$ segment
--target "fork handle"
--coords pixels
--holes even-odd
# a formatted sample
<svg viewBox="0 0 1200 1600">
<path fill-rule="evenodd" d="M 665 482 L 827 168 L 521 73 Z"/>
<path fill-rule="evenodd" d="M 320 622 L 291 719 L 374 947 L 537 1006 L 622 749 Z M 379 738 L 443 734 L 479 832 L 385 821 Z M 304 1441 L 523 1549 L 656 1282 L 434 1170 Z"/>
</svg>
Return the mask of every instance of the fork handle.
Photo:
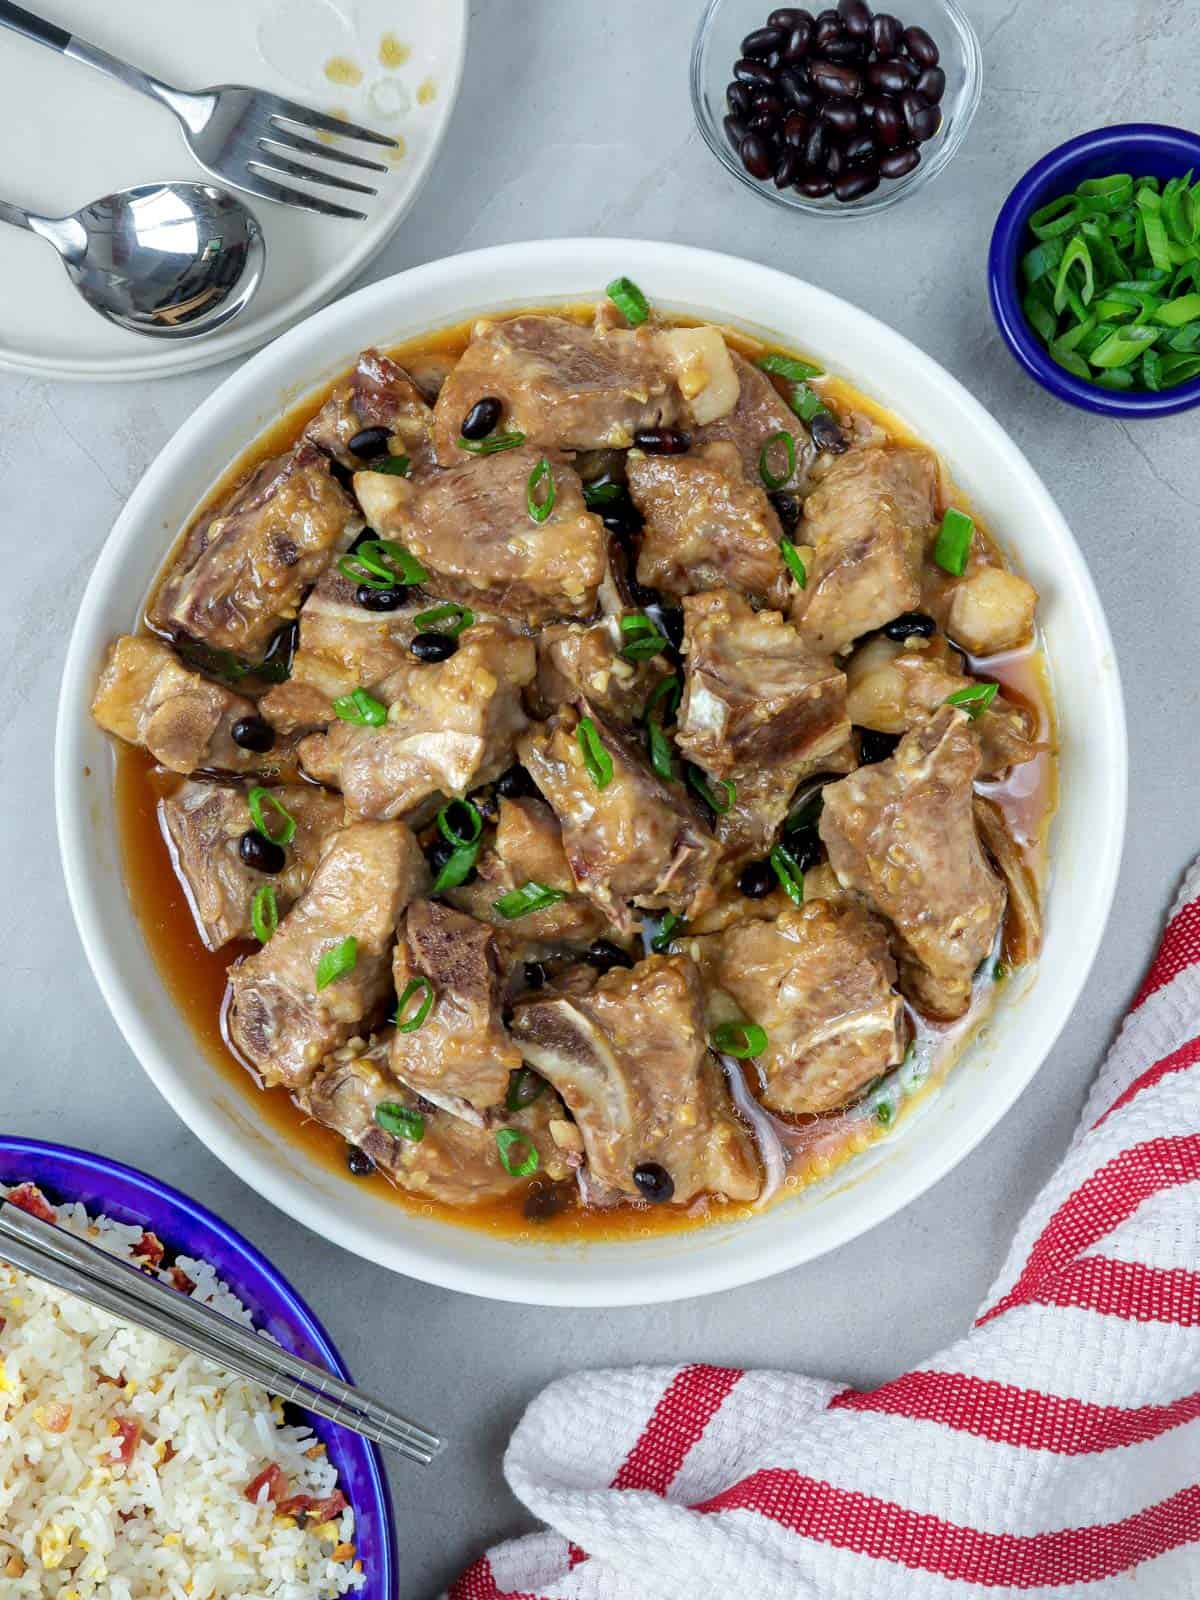
<svg viewBox="0 0 1200 1600">
<path fill-rule="evenodd" d="M 0 0 L 0 23 L 34 41 L 47 46 L 60 53 L 65 52 L 72 39 L 70 32 L 8 0 Z"/>
</svg>

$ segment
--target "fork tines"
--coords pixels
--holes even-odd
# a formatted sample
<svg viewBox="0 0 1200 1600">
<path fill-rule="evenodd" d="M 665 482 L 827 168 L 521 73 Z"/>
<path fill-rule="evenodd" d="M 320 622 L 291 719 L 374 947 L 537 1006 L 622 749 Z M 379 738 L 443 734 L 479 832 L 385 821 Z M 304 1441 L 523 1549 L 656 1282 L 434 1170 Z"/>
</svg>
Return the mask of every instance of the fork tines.
<svg viewBox="0 0 1200 1600">
<path fill-rule="evenodd" d="M 321 132 L 384 147 L 398 148 L 396 139 L 281 97 L 262 95 L 259 110 L 266 119 L 253 151 L 245 151 L 245 186 L 264 197 L 327 215 L 363 220 L 366 214 L 277 181 L 286 177 L 322 187 L 372 196 L 378 192 L 374 187 L 293 159 L 286 151 L 316 157 L 321 160 L 376 172 L 387 172 L 387 165 L 301 135 L 287 124 L 295 124 Z"/>
</svg>

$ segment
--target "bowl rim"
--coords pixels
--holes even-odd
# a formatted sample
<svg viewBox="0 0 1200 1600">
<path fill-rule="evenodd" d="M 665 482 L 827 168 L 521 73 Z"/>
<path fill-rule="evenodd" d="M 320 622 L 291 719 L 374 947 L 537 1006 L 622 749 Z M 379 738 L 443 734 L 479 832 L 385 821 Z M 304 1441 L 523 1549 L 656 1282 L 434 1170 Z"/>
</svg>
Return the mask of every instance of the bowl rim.
<svg viewBox="0 0 1200 1600">
<path fill-rule="evenodd" d="M 0 1156 L 59 1162 L 102 1183 L 114 1179 L 174 1213 L 180 1213 L 203 1232 L 212 1235 L 246 1272 L 260 1276 L 285 1303 L 289 1317 L 311 1343 L 334 1374 L 347 1382 L 354 1381 L 328 1331 L 306 1300 L 279 1269 L 238 1230 L 200 1202 L 170 1184 L 124 1162 L 76 1146 L 0 1132 Z M 396 1589 L 398 1557 L 395 1512 L 379 1446 L 356 1435 L 365 1463 L 373 1514 L 377 1516 L 382 1536 L 377 1570 L 370 1577 L 378 1583 L 379 1597 L 390 1597 Z M 241 1286 L 223 1265 L 217 1272 L 241 1300 Z M 362 1508 L 355 1506 L 356 1522 Z"/>
<path fill-rule="evenodd" d="M 1026 220 L 1048 189 L 1058 189 L 1068 178 L 1071 168 L 1084 159 L 1109 155 L 1119 159 L 1135 148 L 1179 152 L 1200 171 L 1200 134 L 1168 124 L 1124 123 L 1091 130 L 1062 143 L 1040 158 L 1014 185 L 1001 208 L 992 232 L 988 258 L 988 289 L 994 318 L 1005 342 L 1022 367 L 1048 392 L 1078 407 L 1097 414 L 1129 419 L 1173 415 L 1200 405 L 1200 377 L 1167 390 L 1126 392 L 1106 390 L 1076 377 L 1058 365 L 1033 335 L 1022 308 L 1016 279 Z"/>
<path fill-rule="evenodd" d="M 1123 697 L 1110 633 L 1092 578 L 1061 511 L 1014 441 L 961 383 L 901 334 L 838 296 L 783 272 L 721 253 L 656 241 L 584 238 L 509 244 L 444 258 L 369 285 L 304 321 L 231 374 L 187 419 L 152 462 L 123 509 L 99 555 L 81 602 L 64 663 L 56 727 L 55 798 L 61 860 L 72 910 L 94 977 L 132 1053 L 187 1127 L 250 1186 L 315 1233 L 376 1263 L 445 1288 L 519 1303 L 579 1307 L 649 1304 L 739 1287 L 804 1262 L 861 1235 L 931 1188 L 989 1133 L 1037 1072 L 1068 1019 L 1090 969 L 1111 907 L 1124 838 L 1128 762 Z M 1074 897 L 1087 911 L 1052 994 L 1043 986 L 1023 1015 L 1022 1038 L 1036 1037 L 952 1109 L 938 1142 L 922 1141 L 920 1160 L 905 1160 L 902 1138 L 878 1148 L 894 1156 L 891 1173 L 824 1208 L 812 1206 L 777 1240 L 764 1213 L 766 1238 L 744 1239 L 740 1220 L 666 1237 L 672 1254 L 634 1261 L 636 1245 L 589 1245 L 577 1259 L 443 1225 L 440 1232 L 372 1227 L 361 1215 L 365 1207 L 323 1204 L 316 1183 L 287 1171 L 214 1104 L 186 1066 L 178 1066 L 139 1005 L 139 985 L 124 973 L 108 930 L 114 908 L 91 864 L 91 814 L 97 798 L 85 775 L 94 672 L 113 631 L 105 616 L 122 569 L 145 538 L 159 567 L 179 523 L 164 537 L 160 504 L 195 449 L 229 412 L 266 404 L 259 431 L 276 415 L 280 391 L 290 405 L 352 361 L 363 331 L 402 327 L 405 311 L 420 318 L 411 332 L 460 321 L 465 314 L 598 296 L 604 282 L 624 272 L 637 276 L 662 302 L 721 320 L 746 316 L 721 304 L 776 308 L 782 325 L 839 328 L 923 388 L 976 452 L 1036 502 L 1040 523 L 1096 676 L 1089 690 L 1089 737 L 1075 748 L 1102 753 L 1105 779 L 1083 790 L 1097 826 L 1084 873 L 1076 870 Z M 227 453 L 205 478 L 215 483 L 232 457 Z M 136 926 L 131 904 L 123 893 L 120 915 Z"/>
<path fill-rule="evenodd" d="M 963 107 L 949 138 L 939 142 L 931 158 L 899 180 L 891 180 L 860 200 L 830 205 L 752 178 L 733 157 L 718 125 L 710 118 L 703 80 L 704 55 L 709 32 L 717 14 L 729 0 L 708 0 L 694 34 L 689 64 L 689 89 L 694 120 L 707 147 L 723 169 L 742 186 L 783 211 L 828 218 L 862 218 L 876 215 L 922 189 L 946 168 L 967 137 L 981 101 L 983 77 L 982 46 L 972 21 L 956 0 L 933 0 L 946 11 L 962 50 L 965 83 Z"/>
</svg>

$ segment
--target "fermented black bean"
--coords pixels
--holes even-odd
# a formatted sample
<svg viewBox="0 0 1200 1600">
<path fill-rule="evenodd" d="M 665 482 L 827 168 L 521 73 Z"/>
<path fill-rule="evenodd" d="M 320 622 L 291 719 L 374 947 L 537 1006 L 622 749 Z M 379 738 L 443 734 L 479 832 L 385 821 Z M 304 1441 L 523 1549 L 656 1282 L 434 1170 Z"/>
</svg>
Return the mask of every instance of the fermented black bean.
<svg viewBox="0 0 1200 1600">
<path fill-rule="evenodd" d="M 798 62 L 806 56 L 810 47 L 812 26 L 810 22 L 798 26 L 789 33 L 781 52 L 782 62 L 786 64 Z"/>
<path fill-rule="evenodd" d="M 901 94 L 909 88 L 912 80 L 908 66 L 897 59 L 886 59 L 873 62 L 866 69 L 867 82 L 874 88 L 886 94 Z"/>
<path fill-rule="evenodd" d="M 753 87 L 760 86 L 770 87 L 776 82 L 776 72 L 763 62 L 747 58 L 741 58 L 734 65 L 734 75 L 736 79 Z"/>
<path fill-rule="evenodd" d="M 803 114 L 797 111 L 789 114 L 783 124 L 782 136 L 785 143 L 790 147 L 797 150 L 803 149 L 809 129 L 809 119 Z"/>
<path fill-rule="evenodd" d="M 740 153 L 744 167 L 753 177 L 764 179 L 771 174 L 773 164 L 770 143 L 758 132 L 749 132 L 742 142 Z"/>
<path fill-rule="evenodd" d="M 826 173 L 816 172 L 808 172 L 796 186 L 799 192 L 808 198 L 821 198 L 830 194 L 833 189 L 833 182 Z"/>
<path fill-rule="evenodd" d="M 837 11 L 844 29 L 852 38 L 861 39 L 866 38 L 870 31 L 871 21 L 871 12 L 864 0 L 839 0 Z"/>
<path fill-rule="evenodd" d="M 906 136 L 904 120 L 899 108 L 891 100 L 878 100 L 874 102 L 871 118 L 875 135 L 880 144 L 889 148 L 899 145 Z"/>
<path fill-rule="evenodd" d="M 742 39 L 741 48 L 743 57 L 756 58 L 766 57 L 773 51 L 780 49 L 785 39 L 784 31 L 771 25 L 754 30 Z"/>
<path fill-rule="evenodd" d="M 740 153 L 741 144 L 748 131 L 747 124 L 735 115 L 729 114 L 723 120 L 723 125 L 726 136 L 731 146 Z"/>
<path fill-rule="evenodd" d="M 468 412 L 460 427 L 461 436 L 471 441 L 480 440 L 488 436 L 495 428 L 499 422 L 502 410 L 502 403 L 498 397 L 486 396 L 476 402 Z"/>
<path fill-rule="evenodd" d="M 820 109 L 820 118 L 837 134 L 843 138 L 849 138 L 857 132 L 859 127 L 859 109 L 854 101 L 842 99 L 832 99 L 824 102 Z"/>
<path fill-rule="evenodd" d="M 946 84 L 945 72 L 938 66 L 926 67 L 918 77 L 914 85 L 916 92 L 932 105 L 939 103 L 944 95 Z"/>
<path fill-rule="evenodd" d="M 666 427 L 641 430 L 635 433 L 633 442 L 636 448 L 650 454 L 682 454 L 690 448 L 691 436 L 682 430 Z"/>
<path fill-rule="evenodd" d="M 921 67 L 937 67 L 940 58 L 938 48 L 932 37 L 925 29 L 915 25 L 905 28 L 902 37 L 905 52 Z"/>
<path fill-rule="evenodd" d="M 821 169 L 825 164 L 829 149 L 829 140 L 824 125 L 817 121 L 812 127 L 809 133 L 804 152 L 804 165 L 813 169 Z"/>
<path fill-rule="evenodd" d="M 899 20 L 893 15 L 886 13 L 878 13 L 873 18 L 871 24 L 871 38 L 873 50 L 880 58 L 894 55 L 900 43 L 902 30 Z"/>
<path fill-rule="evenodd" d="M 768 16 L 768 26 L 789 31 L 804 25 L 811 27 L 813 19 L 812 13 L 804 8 L 777 8 Z"/>
<path fill-rule="evenodd" d="M 801 164 L 799 151 L 785 146 L 777 158 L 774 175 L 774 182 L 777 188 L 783 189 L 793 184 L 799 173 Z"/>
<path fill-rule="evenodd" d="M 936 107 L 928 105 L 921 96 L 911 89 L 901 97 L 901 108 L 906 125 L 914 140 L 921 142 L 929 139 L 937 132 L 940 125 L 941 115 Z"/>
<path fill-rule="evenodd" d="M 859 71 L 848 65 L 829 61 L 823 58 L 813 58 L 809 64 L 809 79 L 813 86 L 828 95 L 857 98 L 862 94 L 862 77 Z"/>
<path fill-rule="evenodd" d="M 878 163 L 881 176 L 892 180 L 900 178 L 915 168 L 920 163 L 920 150 L 914 146 L 905 146 L 887 152 Z"/>
<path fill-rule="evenodd" d="M 751 87 L 735 79 L 726 88 L 726 98 L 729 109 L 733 114 L 744 118 L 749 115 L 752 103 Z"/>
</svg>

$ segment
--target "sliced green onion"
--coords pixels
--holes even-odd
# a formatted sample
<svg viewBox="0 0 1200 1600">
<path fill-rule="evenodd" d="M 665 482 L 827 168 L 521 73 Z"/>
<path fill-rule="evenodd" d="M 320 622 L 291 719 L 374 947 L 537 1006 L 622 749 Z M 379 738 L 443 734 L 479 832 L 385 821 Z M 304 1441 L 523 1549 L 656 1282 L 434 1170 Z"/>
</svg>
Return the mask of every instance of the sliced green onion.
<svg viewBox="0 0 1200 1600">
<path fill-rule="evenodd" d="M 380 1102 L 374 1107 L 373 1116 L 375 1123 L 389 1134 L 416 1143 L 423 1139 L 425 1131 L 425 1120 L 421 1112 L 394 1102 Z"/>
<path fill-rule="evenodd" d="M 501 1163 L 511 1177 L 527 1177 L 537 1171 L 540 1163 L 536 1145 L 530 1136 L 518 1130 L 503 1128 L 496 1131 L 495 1138 Z"/>
<path fill-rule="evenodd" d="M 948 696 L 944 703 L 966 710 L 970 718 L 974 720 L 981 716 L 996 698 L 999 688 L 996 682 L 973 684 Z"/>
<path fill-rule="evenodd" d="M 768 490 L 778 490 L 794 476 L 796 468 L 796 447 L 794 435 L 784 430 L 779 430 L 768 438 L 760 451 L 758 463 L 760 477 Z M 770 465 L 770 453 L 773 447 L 781 442 L 784 446 L 786 466 L 786 470 L 780 475 L 773 472 Z"/>
<path fill-rule="evenodd" d="M 823 789 L 819 788 L 805 799 L 786 817 L 782 831 L 786 834 L 809 830 L 816 827 L 823 810 Z"/>
<path fill-rule="evenodd" d="M 526 442 L 526 435 L 519 431 L 495 431 L 480 440 L 469 440 L 461 436 L 457 441 L 458 447 L 477 456 L 488 456 L 520 447 Z"/>
<path fill-rule="evenodd" d="M 551 464 L 544 455 L 531 471 L 527 479 L 526 502 L 529 516 L 537 524 L 544 524 L 552 513 L 556 500 L 556 489 Z"/>
<path fill-rule="evenodd" d="M 748 1059 L 761 1055 L 768 1047 L 768 1037 L 765 1030 L 758 1024 L 746 1021 L 727 1021 L 716 1026 L 711 1032 L 710 1042 L 717 1051 L 741 1059 Z"/>
<path fill-rule="evenodd" d="M 428 580 L 429 575 L 417 558 L 397 542 L 385 539 L 365 540 L 353 553 L 342 557 L 337 564 L 341 573 L 358 584 L 380 590 L 417 584 Z"/>
<path fill-rule="evenodd" d="M 1068 243 L 1058 267 L 1054 299 L 1054 310 L 1060 313 L 1068 302 L 1069 290 L 1069 275 L 1072 267 L 1082 266 L 1081 284 L 1077 292 L 1084 307 L 1092 300 L 1095 285 L 1093 263 L 1087 243 L 1081 234 L 1077 234 Z"/>
<path fill-rule="evenodd" d="M 799 588 L 804 589 L 807 584 L 807 574 L 805 565 L 795 545 L 787 537 L 782 537 L 779 542 L 780 551 L 784 561 Z"/>
<path fill-rule="evenodd" d="M 357 962 L 357 938 L 351 935 L 341 940 L 338 944 L 326 949 L 318 960 L 316 971 L 316 986 L 318 991 L 323 990 L 331 984 L 354 970 Z"/>
<path fill-rule="evenodd" d="M 664 916 L 650 942 L 651 951 L 658 954 L 664 953 L 677 935 L 676 930 L 682 926 L 682 920 L 676 913 L 668 912 Z"/>
<path fill-rule="evenodd" d="M 781 843 L 773 848 L 769 856 L 769 861 L 780 885 L 797 906 L 804 903 L 804 874 L 797 859 L 788 847 Z"/>
<path fill-rule="evenodd" d="M 668 783 L 674 781 L 674 773 L 671 741 L 657 718 L 651 717 L 646 722 L 648 752 L 652 769 L 661 780 Z"/>
<path fill-rule="evenodd" d="M 765 372 L 776 375 L 795 383 L 802 383 L 811 378 L 823 376 L 823 370 L 820 366 L 792 357 L 780 354 L 773 353 L 760 358 L 757 362 L 758 367 Z"/>
<path fill-rule="evenodd" d="M 623 315 L 630 326 L 638 326 L 645 322 L 649 314 L 649 305 L 645 296 L 638 286 L 625 276 L 620 276 L 607 285 L 606 292 L 608 297 Z"/>
<path fill-rule="evenodd" d="M 434 1003 L 435 996 L 432 982 L 427 977 L 418 977 L 409 981 L 398 999 L 397 1008 L 392 1020 L 400 1033 L 410 1033 L 419 1029 L 427 1019 Z M 421 996 L 414 1010 L 411 1002 Z"/>
<path fill-rule="evenodd" d="M 583 492 L 585 503 L 589 509 L 595 509 L 611 504 L 622 497 L 622 486 L 612 481 L 598 481 L 583 484 Z"/>
<path fill-rule="evenodd" d="M 527 1066 L 523 1066 L 510 1073 L 509 1084 L 505 1102 L 506 1109 L 511 1112 L 519 1112 L 531 1104 L 543 1093 L 547 1086 L 546 1081 Z"/>
<path fill-rule="evenodd" d="M 702 770 L 691 763 L 687 768 L 687 780 L 691 787 L 717 816 L 728 814 L 736 800 L 736 786 L 732 780 L 715 780 L 715 787 L 711 784 Z"/>
<path fill-rule="evenodd" d="M 577 729 L 577 741 L 587 770 L 596 788 L 602 790 L 608 786 L 614 775 L 613 758 L 604 745 L 593 719 L 586 716 L 580 719 Z"/>
<path fill-rule="evenodd" d="M 334 711 L 339 719 L 358 726 L 381 727 L 387 722 L 387 707 L 370 695 L 365 689 L 357 688 L 349 694 L 335 698 L 332 703 Z"/>
<path fill-rule="evenodd" d="M 1191 352 L 1200 346 L 1200 188 L 1191 171 L 1164 181 L 1118 173 L 1087 180 L 1035 211 L 1028 222 L 1035 245 L 1020 261 L 1027 288 L 1022 305 L 1029 325 L 1057 364 L 1080 379 L 1113 390 L 1158 390 L 1192 372 L 1171 362 L 1171 353 Z M 1177 333 L 1186 335 L 1183 343 L 1174 342 Z"/>
<path fill-rule="evenodd" d="M 817 415 L 828 414 L 828 408 L 819 395 L 806 384 L 795 385 L 789 400 L 792 409 L 805 423 L 811 423 Z"/>
<path fill-rule="evenodd" d="M 550 907 L 565 898 L 565 892 L 531 880 L 520 887 L 507 892 L 493 903 L 493 909 L 507 920 L 513 920 Z"/>
<path fill-rule="evenodd" d="M 1137 325 L 1117 329 L 1092 352 L 1089 358 L 1092 366 L 1106 368 L 1125 366 L 1134 360 L 1160 337 L 1161 330 Z"/>
<path fill-rule="evenodd" d="M 1081 209 L 1075 195 L 1069 194 L 1058 197 L 1031 214 L 1028 224 L 1031 232 L 1039 239 L 1044 239 L 1067 231 L 1075 224 Z"/>
<path fill-rule="evenodd" d="M 681 681 L 677 674 L 671 674 L 660 681 L 648 697 L 643 712 L 643 719 L 648 721 L 660 701 L 665 701 L 663 723 L 673 719 L 678 709 L 682 693 Z"/>
<path fill-rule="evenodd" d="M 434 630 L 454 637 L 473 625 L 476 619 L 473 610 L 455 603 L 446 603 L 417 614 L 413 619 L 413 625 L 418 631 Z"/>
<path fill-rule="evenodd" d="M 254 894 L 251 901 L 251 925 L 254 936 L 262 944 L 267 943 L 277 929 L 279 921 L 278 905 L 274 887 L 265 883 Z"/>
<path fill-rule="evenodd" d="M 294 818 L 274 793 L 268 788 L 257 786 L 251 789 L 247 797 L 248 808 L 255 829 L 266 838 L 281 846 L 289 845 L 295 837 L 297 824 Z M 265 819 L 264 803 L 269 804 L 282 821 L 279 833 L 272 832 Z"/>
<path fill-rule="evenodd" d="M 954 507 L 946 509 L 934 548 L 934 559 L 937 565 L 952 576 L 961 576 L 965 570 L 974 531 L 973 518 Z"/>
<path fill-rule="evenodd" d="M 433 894 L 439 894 L 462 883 L 475 865 L 479 853 L 483 822 L 482 815 L 473 803 L 464 799 L 456 799 L 451 801 L 438 812 L 436 821 L 439 832 L 452 847 L 452 852 L 438 872 L 433 885 Z M 466 832 L 460 832 L 454 825 L 455 812 L 466 818 Z"/>
<path fill-rule="evenodd" d="M 891 1124 L 894 1114 L 894 1109 L 890 1101 L 882 1100 L 877 1104 L 875 1112 L 876 1120 L 885 1127 Z"/>
<path fill-rule="evenodd" d="M 1153 321 L 1168 327 L 1177 328 L 1200 319 L 1200 293 L 1190 293 L 1158 307 L 1153 314 Z"/>
<path fill-rule="evenodd" d="M 410 458 L 406 455 L 389 455 L 385 457 L 374 459 L 366 470 L 374 472 L 406 477 L 410 474 L 411 464 Z"/>
<path fill-rule="evenodd" d="M 621 616 L 620 630 L 624 638 L 619 653 L 626 660 L 634 662 L 652 658 L 666 648 L 668 641 L 651 619 L 642 611 Z"/>
</svg>

